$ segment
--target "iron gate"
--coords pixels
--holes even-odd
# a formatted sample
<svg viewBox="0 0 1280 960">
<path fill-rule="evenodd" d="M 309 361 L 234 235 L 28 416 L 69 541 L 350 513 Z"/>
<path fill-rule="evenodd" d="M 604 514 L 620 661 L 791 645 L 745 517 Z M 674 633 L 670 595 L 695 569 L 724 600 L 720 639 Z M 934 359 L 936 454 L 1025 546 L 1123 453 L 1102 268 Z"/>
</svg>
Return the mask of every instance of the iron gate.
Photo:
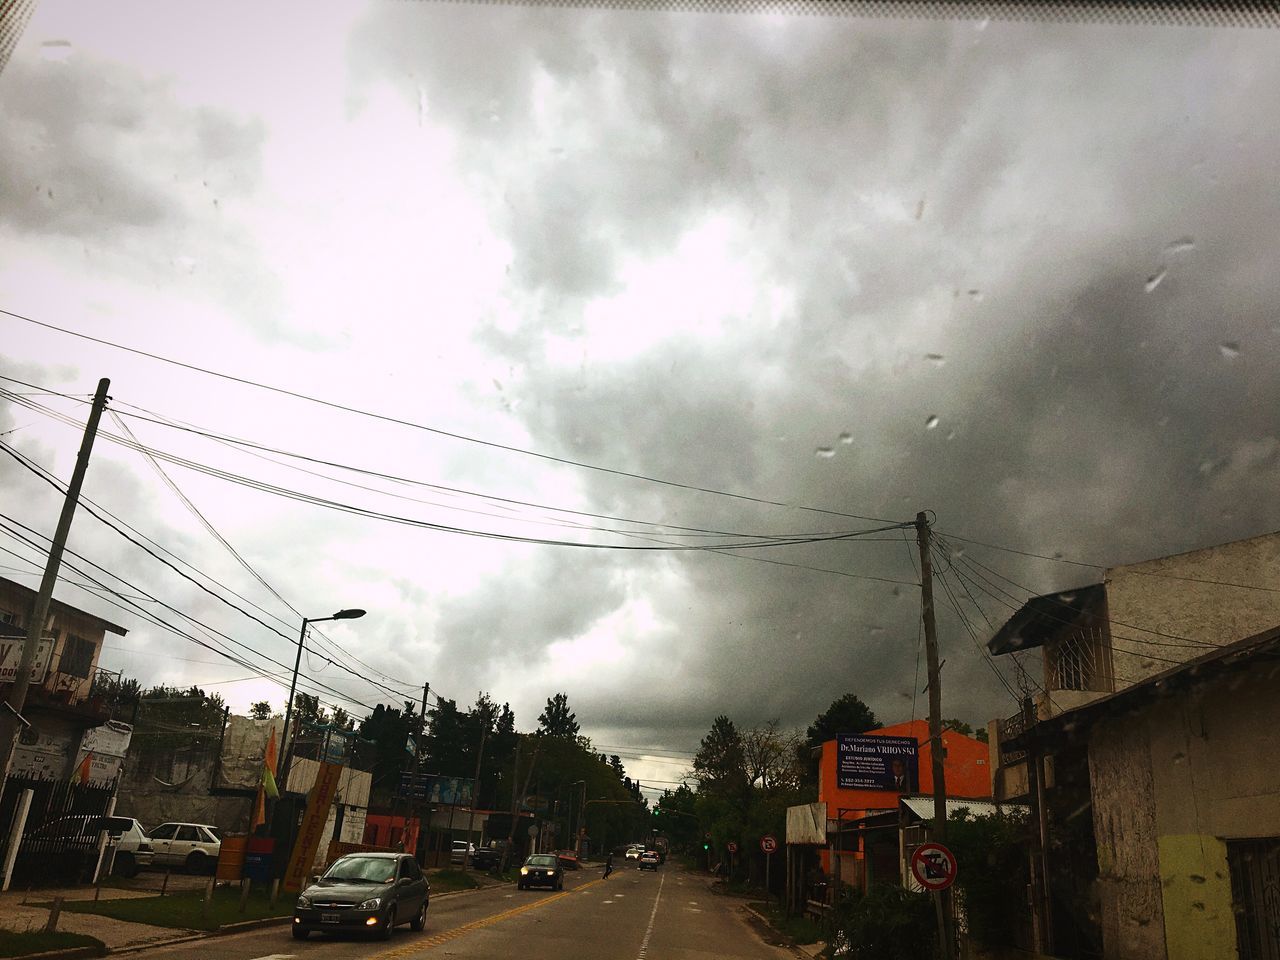
<svg viewBox="0 0 1280 960">
<path fill-rule="evenodd" d="M 1236 918 L 1238 950 L 1241 960 L 1280 960 L 1280 837 L 1240 841 L 1227 841 L 1228 860 L 1232 886 L 1233 906 Z"/>
</svg>

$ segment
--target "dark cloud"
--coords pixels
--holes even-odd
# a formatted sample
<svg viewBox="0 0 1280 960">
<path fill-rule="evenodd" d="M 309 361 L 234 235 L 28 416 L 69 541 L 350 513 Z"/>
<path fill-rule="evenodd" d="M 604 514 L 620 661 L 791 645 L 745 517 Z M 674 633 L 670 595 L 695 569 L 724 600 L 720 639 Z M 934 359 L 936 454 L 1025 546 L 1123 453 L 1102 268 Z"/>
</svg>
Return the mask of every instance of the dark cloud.
<svg viewBox="0 0 1280 960">
<path fill-rule="evenodd" d="M 1267 37 L 1180 31 L 824 21 L 769 23 L 747 18 L 404 8 L 379 13 L 365 28 L 359 70 L 412 78 L 459 139 L 467 172 L 496 178 L 504 202 L 493 209 L 514 247 L 513 283 L 544 298 L 519 331 L 485 335 L 523 371 L 521 414 L 541 449 L 637 472 L 846 511 L 907 519 L 929 506 L 943 529 L 1030 549 L 1120 562 L 1280 527 L 1272 499 L 1254 495 L 1277 480 L 1275 333 L 1266 322 L 1277 281 L 1261 264 L 1279 238 L 1268 156 L 1280 140 L 1277 118 L 1248 100 L 1277 79 Z M 918 633 L 916 592 L 729 558 L 679 555 L 680 588 L 650 597 L 680 633 L 654 651 L 672 669 L 645 706 L 617 700 L 617 685 L 574 695 L 588 721 L 641 730 L 658 714 L 674 728 L 691 729 L 722 710 L 750 722 L 775 715 L 800 726 L 845 690 L 857 690 L 888 720 L 910 715 Z M 773 325 L 746 323 L 709 344 L 674 338 L 627 361 L 569 368 L 545 360 L 547 337 L 576 332 L 578 304 L 617 291 L 625 257 L 668 254 L 692 225 L 725 209 L 749 225 L 762 275 L 795 290 L 795 310 Z M 590 496 L 601 508 L 712 525 L 830 526 L 835 518 L 741 506 L 587 473 Z M 981 720 L 1009 705 L 943 596 L 949 711 Z M 776 558 L 911 580 L 906 547 L 882 543 L 787 550 Z M 1042 589 L 1090 579 L 1090 571 L 982 553 L 1012 580 Z M 997 600 L 982 597 L 992 619 L 1009 613 Z"/>
</svg>

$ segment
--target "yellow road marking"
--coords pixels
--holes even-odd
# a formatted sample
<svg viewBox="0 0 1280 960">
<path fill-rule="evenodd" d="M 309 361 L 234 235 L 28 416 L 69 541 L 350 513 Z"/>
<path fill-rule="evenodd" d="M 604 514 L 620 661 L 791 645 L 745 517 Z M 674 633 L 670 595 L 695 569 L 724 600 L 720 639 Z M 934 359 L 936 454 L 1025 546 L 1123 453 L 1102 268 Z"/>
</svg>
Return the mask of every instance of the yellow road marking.
<svg viewBox="0 0 1280 960">
<path fill-rule="evenodd" d="M 389 960 L 414 956 L 418 952 L 447 943 L 472 931 L 498 923 L 515 916 L 549 904 L 587 889 L 603 881 L 597 878 L 571 890 L 562 892 L 483 918 L 435 935 L 416 939 L 411 943 L 376 955 L 375 960 Z"/>
</svg>

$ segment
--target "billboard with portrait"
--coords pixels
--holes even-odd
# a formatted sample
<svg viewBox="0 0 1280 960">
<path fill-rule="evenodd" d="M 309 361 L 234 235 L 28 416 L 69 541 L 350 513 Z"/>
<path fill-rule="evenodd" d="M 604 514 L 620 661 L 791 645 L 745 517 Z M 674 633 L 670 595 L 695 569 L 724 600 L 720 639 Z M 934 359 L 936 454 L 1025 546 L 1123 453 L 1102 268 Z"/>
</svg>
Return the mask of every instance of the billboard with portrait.
<svg viewBox="0 0 1280 960">
<path fill-rule="evenodd" d="M 837 735 L 837 785 L 839 789 L 880 790 L 909 793 L 919 791 L 918 758 L 918 743 L 914 738 L 866 735 Z"/>
</svg>

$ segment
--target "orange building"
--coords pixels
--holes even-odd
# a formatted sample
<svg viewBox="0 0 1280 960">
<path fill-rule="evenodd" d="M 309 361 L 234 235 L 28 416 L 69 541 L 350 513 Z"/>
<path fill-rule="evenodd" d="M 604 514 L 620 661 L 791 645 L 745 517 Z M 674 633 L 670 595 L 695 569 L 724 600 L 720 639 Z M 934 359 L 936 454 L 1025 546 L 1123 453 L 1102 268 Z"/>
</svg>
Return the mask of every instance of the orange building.
<svg viewBox="0 0 1280 960">
<path fill-rule="evenodd" d="M 932 760 L 927 721 L 920 719 L 868 731 L 864 736 L 911 738 L 918 744 L 918 784 L 907 781 L 902 789 L 843 789 L 838 786 L 839 757 L 836 740 L 824 741 L 819 771 L 819 801 L 826 804 L 828 819 L 840 821 L 842 842 L 836 850 L 840 862 L 832 864 L 829 851 L 822 852 L 822 867 L 830 875 L 838 876 L 844 883 L 865 886 L 867 860 L 872 847 L 856 828 L 859 822 L 878 812 L 897 810 L 902 795 L 933 794 Z M 945 753 L 944 767 L 946 791 L 949 798 L 982 799 L 991 797 L 988 745 L 954 731 L 944 731 L 942 737 Z M 872 871 L 883 877 L 887 870 Z"/>
</svg>

